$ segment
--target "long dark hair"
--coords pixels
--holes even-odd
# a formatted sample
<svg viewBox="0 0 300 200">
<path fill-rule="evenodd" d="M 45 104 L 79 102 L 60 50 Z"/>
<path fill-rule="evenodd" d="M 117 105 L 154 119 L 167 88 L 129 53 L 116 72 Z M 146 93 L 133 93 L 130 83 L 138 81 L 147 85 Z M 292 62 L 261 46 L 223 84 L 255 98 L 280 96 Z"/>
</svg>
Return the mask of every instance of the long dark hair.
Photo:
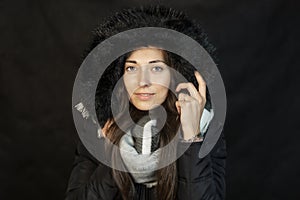
<svg viewBox="0 0 300 200">
<path fill-rule="evenodd" d="M 113 144 L 118 145 L 122 137 L 125 133 L 123 130 L 132 126 L 132 122 L 137 122 L 142 117 L 149 114 L 148 111 L 143 111 L 139 110 L 129 102 L 128 105 L 128 98 L 124 91 L 126 91 L 122 82 L 118 86 L 116 94 L 118 101 L 115 105 L 118 106 L 119 114 L 117 117 L 118 122 L 122 122 L 122 130 L 113 117 L 108 120 L 110 125 L 106 131 L 106 136 Z M 156 125 L 162 127 L 159 136 L 159 146 L 162 147 L 170 143 L 177 133 L 180 123 L 178 114 L 175 106 L 176 96 L 169 88 L 168 95 L 162 105 L 166 112 L 167 116 L 166 122 L 162 125 L 160 124 Z M 176 163 L 174 162 L 156 171 L 156 177 L 158 181 L 158 184 L 156 188 L 156 195 L 163 199 L 174 199 L 176 194 L 176 182 L 177 174 Z M 135 193 L 134 184 L 130 174 L 116 169 L 117 163 L 120 163 L 120 154 L 119 149 L 114 149 L 112 152 L 112 164 L 113 176 L 120 190 L 123 199 L 132 199 Z M 176 153 L 175 145 L 170 148 L 163 149 L 159 159 L 163 161 L 166 157 Z M 120 66 L 114 66 L 117 67 L 124 68 L 125 60 L 130 54 L 130 53 L 123 56 L 113 63 Z M 164 52 L 165 61 L 171 68 L 172 66 L 171 60 L 169 57 L 170 53 Z M 170 87 L 174 87 L 176 85 L 171 81 Z M 129 116 L 126 115 L 125 109 L 129 110 Z M 131 117 L 132 121 L 127 118 Z"/>
</svg>

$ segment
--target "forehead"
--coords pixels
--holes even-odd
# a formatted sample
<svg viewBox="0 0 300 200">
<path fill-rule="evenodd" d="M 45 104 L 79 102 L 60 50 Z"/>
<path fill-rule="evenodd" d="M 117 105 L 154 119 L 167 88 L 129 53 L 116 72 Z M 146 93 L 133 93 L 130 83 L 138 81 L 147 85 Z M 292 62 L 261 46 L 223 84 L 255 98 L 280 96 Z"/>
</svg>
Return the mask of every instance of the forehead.
<svg viewBox="0 0 300 200">
<path fill-rule="evenodd" d="M 140 49 L 133 51 L 127 59 L 127 60 L 131 60 L 139 62 L 148 62 L 154 60 L 160 60 L 164 61 L 164 54 L 163 50 L 155 48 L 144 48 Z"/>
</svg>

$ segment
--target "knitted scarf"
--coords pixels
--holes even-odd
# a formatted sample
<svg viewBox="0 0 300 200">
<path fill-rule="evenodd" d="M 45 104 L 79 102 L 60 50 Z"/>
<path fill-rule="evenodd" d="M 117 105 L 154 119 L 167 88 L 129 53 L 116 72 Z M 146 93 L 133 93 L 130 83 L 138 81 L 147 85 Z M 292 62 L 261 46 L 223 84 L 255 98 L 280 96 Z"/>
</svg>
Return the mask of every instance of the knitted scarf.
<svg viewBox="0 0 300 200">
<path fill-rule="evenodd" d="M 133 178 L 136 183 L 144 183 L 156 181 L 155 172 L 157 168 L 159 160 L 159 157 L 161 150 L 157 148 L 159 147 L 159 134 L 156 128 L 156 120 L 151 120 L 148 116 L 144 116 L 121 138 L 120 143 L 120 150 L 121 156 L 124 162 L 127 169 L 131 174 Z"/>
<path fill-rule="evenodd" d="M 155 174 L 158 164 L 161 150 L 159 148 L 159 133 L 156 127 L 156 120 L 151 120 L 149 116 L 144 116 L 121 138 L 120 143 L 120 150 L 121 156 L 126 166 L 128 171 L 130 172 L 136 183 L 143 183 L 152 182 L 156 180 Z M 209 110 L 204 109 L 200 122 L 200 132 L 202 136 L 204 136 L 212 119 L 214 115 L 213 109 Z"/>
</svg>

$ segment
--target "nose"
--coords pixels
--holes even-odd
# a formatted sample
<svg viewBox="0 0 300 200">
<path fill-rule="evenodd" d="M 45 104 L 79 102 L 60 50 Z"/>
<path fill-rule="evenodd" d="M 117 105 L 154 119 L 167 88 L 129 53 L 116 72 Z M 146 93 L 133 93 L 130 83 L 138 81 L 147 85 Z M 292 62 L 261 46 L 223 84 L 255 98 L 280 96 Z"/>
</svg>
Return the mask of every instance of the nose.
<svg viewBox="0 0 300 200">
<path fill-rule="evenodd" d="M 151 85 L 150 77 L 149 72 L 145 69 L 144 69 L 140 71 L 140 76 L 139 85 L 140 87 L 149 86 Z"/>
</svg>

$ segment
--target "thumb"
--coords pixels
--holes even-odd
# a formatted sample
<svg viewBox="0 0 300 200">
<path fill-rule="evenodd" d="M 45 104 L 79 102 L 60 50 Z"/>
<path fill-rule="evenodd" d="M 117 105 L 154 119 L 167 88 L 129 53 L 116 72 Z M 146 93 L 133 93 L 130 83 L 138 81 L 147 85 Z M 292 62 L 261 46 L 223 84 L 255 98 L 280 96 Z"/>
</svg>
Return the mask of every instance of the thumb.
<svg viewBox="0 0 300 200">
<path fill-rule="evenodd" d="M 181 114 L 181 108 L 180 103 L 181 102 L 177 101 L 175 103 L 176 108 L 178 113 Z"/>
</svg>

